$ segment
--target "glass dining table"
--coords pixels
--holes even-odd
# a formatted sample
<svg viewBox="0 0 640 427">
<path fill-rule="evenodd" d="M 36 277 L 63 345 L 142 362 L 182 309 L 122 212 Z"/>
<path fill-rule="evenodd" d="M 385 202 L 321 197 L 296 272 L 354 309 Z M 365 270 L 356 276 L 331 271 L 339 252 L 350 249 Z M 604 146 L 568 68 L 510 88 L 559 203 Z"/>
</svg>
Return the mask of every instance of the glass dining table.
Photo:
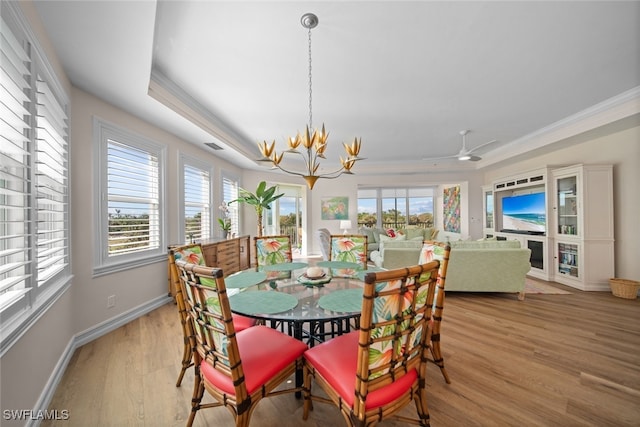
<svg viewBox="0 0 640 427">
<path fill-rule="evenodd" d="M 376 267 L 364 270 L 360 264 L 338 261 L 321 261 L 313 263 L 299 262 L 291 262 L 264 266 L 257 270 L 253 268 L 230 275 L 225 280 L 231 308 L 234 313 L 254 318 L 264 323 L 304 342 L 311 347 L 330 338 L 350 331 L 354 328 L 358 328 L 362 301 L 362 291 L 364 284 L 364 275 Z M 320 277 L 308 278 L 306 273 L 309 266 L 321 267 L 322 271 Z"/>
</svg>

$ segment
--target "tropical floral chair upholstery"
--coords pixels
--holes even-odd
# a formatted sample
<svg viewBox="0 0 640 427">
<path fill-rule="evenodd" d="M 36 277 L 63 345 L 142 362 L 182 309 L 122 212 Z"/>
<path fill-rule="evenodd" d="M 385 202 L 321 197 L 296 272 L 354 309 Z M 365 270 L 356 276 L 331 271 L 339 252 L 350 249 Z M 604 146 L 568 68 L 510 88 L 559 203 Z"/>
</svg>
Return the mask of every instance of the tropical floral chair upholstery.
<svg viewBox="0 0 640 427">
<path fill-rule="evenodd" d="M 326 341 L 307 350 L 304 356 L 304 396 L 303 419 L 307 419 L 314 401 L 332 403 L 338 406 L 349 426 L 368 426 L 393 416 L 406 423 L 429 426 L 429 416 L 426 395 L 426 375 L 431 309 L 428 302 L 433 300 L 440 262 L 434 261 L 429 263 L 400 269 L 370 272 L 365 275 L 360 326 L 359 330 Z M 415 402 L 418 418 L 409 418 L 398 414 L 411 400 Z M 311 393 L 313 380 L 325 391 L 328 397 Z"/>
<path fill-rule="evenodd" d="M 291 238 L 287 235 L 274 235 L 268 236 L 254 237 L 255 245 L 254 251 L 257 269 L 260 270 L 263 266 L 292 262 Z M 266 273 L 268 279 L 291 278 L 291 271 L 280 272 L 276 271 L 270 271 Z"/>
<path fill-rule="evenodd" d="M 447 270 L 451 247 L 447 243 L 432 241 L 429 240 L 424 242 L 420 255 L 419 264 L 423 264 L 435 260 L 440 261 L 440 266 L 438 274 L 438 279 L 436 291 L 433 302 L 431 303 L 432 311 L 431 320 L 429 324 L 430 330 L 430 340 L 428 344 L 432 356 L 429 360 L 439 367 L 446 383 L 450 384 L 451 382 L 444 365 L 444 360 L 441 352 L 440 343 L 440 336 L 441 324 L 445 299 L 445 286 Z"/>
<path fill-rule="evenodd" d="M 179 260 L 198 265 L 204 266 L 205 264 L 202 248 L 199 244 L 189 244 L 189 245 L 169 247 L 168 260 L 168 265 L 169 277 L 172 285 L 172 291 L 175 295 L 175 299 L 178 309 L 183 332 L 183 340 L 184 344 L 183 348 L 182 367 L 176 384 L 176 388 L 180 386 L 185 373 L 188 368 L 193 365 L 192 350 L 190 339 L 193 333 L 187 319 L 184 297 L 181 286 L 175 262 Z M 233 314 L 233 321 L 237 331 L 243 330 L 256 324 L 256 320 L 244 316 Z M 208 282 L 209 286 L 214 282 Z"/>
<path fill-rule="evenodd" d="M 341 235 L 331 235 L 330 258 L 331 261 L 340 261 L 360 264 L 361 268 L 331 268 L 332 276 L 339 277 L 356 277 L 358 271 L 367 269 L 367 249 L 368 241 L 366 235 L 360 235 L 345 234 Z"/>
<path fill-rule="evenodd" d="M 187 426 L 192 426 L 197 411 L 203 408 L 226 406 L 235 417 L 235 425 L 239 427 L 249 427 L 252 411 L 262 398 L 300 391 L 300 387 L 279 388 L 302 364 L 302 356 L 308 345 L 277 330 L 261 325 L 237 331 L 234 324 L 222 270 L 177 260 L 176 264 L 185 301 L 187 317 L 193 331 L 190 341 L 194 348 L 195 382 L 191 403 L 192 407 Z M 201 403 L 205 390 L 213 397 L 214 403 Z M 203 285 L 204 278 L 214 285 Z"/>
</svg>

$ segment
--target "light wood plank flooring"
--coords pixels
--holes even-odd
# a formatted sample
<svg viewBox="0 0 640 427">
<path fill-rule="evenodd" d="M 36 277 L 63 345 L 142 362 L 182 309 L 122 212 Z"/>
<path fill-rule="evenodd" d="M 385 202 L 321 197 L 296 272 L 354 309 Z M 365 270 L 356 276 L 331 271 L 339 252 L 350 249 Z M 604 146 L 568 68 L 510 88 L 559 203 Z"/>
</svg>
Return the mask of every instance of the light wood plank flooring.
<svg viewBox="0 0 640 427">
<path fill-rule="evenodd" d="M 442 330 L 442 347 L 452 384 L 445 383 L 437 367 L 429 365 L 428 392 L 432 426 L 640 426 L 640 300 L 624 300 L 603 292 L 582 292 L 557 284 L 552 284 L 573 293 L 569 295 L 527 295 L 525 301 L 518 301 L 514 294 L 447 293 Z M 176 306 L 168 304 L 76 350 L 49 408 L 70 411 L 69 421 L 43 422 L 42 426 L 183 426 L 189 414 L 193 379 L 192 369 L 185 376 L 182 387 L 175 387 L 181 354 L 182 339 Z M 252 417 L 252 427 L 312 426 L 344 426 L 344 421 L 335 407 L 317 403 L 308 421 L 302 421 L 302 402 L 290 394 L 261 401 Z M 224 407 L 198 411 L 195 426 L 234 426 L 232 417 Z M 403 424 L 389 421 L 379 425 L 393 427 Z M 415 409 L 411 406 L 403 411 L 413 416 Z"/>
</svg>

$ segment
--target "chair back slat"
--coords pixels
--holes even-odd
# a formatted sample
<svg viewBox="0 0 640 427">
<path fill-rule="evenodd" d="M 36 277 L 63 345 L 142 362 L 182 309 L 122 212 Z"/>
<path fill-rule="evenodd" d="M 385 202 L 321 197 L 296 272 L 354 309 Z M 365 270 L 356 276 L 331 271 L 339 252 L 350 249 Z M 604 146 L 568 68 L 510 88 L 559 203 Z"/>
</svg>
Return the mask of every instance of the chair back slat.
<svg viewBox="0 0 640 427">
<path fill-rule="evenodd" d="M 430 327 L 431 329 L 429 346 L 432 356 L 431 361 L 438 365 L 447 383 L 451 382 L 444 366 L 444 361 L 440 347 L 440 337 L 441 325 L 445 300 L 445 288 L 448 265 L 451 249 L 448 243 L 426 240 L 420 254 L 420 263 L 424 263 L 435 259 L 440 261 L 440 265 L 436 292 L 434 298 L 429 304 L 432 308 Z"/>
<path fill-rule="evenodd" d="M 341 235 L 331 235 L 330 240 L 330 260 L 348 262 L 360 264 L 362 269 L 367 269 L 367 251 L 368 241 L 366 235 L 346 234 Z M 358 271 L 354 269 L 332 269 L 333 276 L 344 277 L 356 277 Z"/>
<path fill-rule="evenodd" d="M 259 271 L 263 266 L 292 262 L 291 236 L 287 235 L 272 235 L 266 236 L 254 237 L 254 248 L 256 267 Z M 286 278 L 290 277 L 291 273 L 287 271 L 281 272 L 269 271 L 266 278 L 273 279 Z"/>
<path fill-rule="evenodd" d="M 376 272 L 371 272 L 365 275 L 365 282 L 359 338 L 358 363 L 356 381 L 356 399 L 353 412 L 365 413 L 366 396 L 371 392 L 397 380 L 415 368 L 420 382 L 425 379 L 429 334 L 428 322 L 431 316 L 431 308 L 427 301 L 432 301 L 435 293 L 440 262 L 436 260 L 428 263 L 400 269 Z"/>
<path fill-rule="evenodd" d="M 236 401 L 242 402 L 247 397 L 247 393 L 243 370 L 236 340 L 236 334 L 222 270 L 215 268 L 188 263 L 182 260 L 176 260 L 176 264 L 185 297 L 186 310 L 194 331 L 193 339 L 194 353 L 194 362 L 198 367 L 202 360 L 207 360 L 216 370 L 231 378 L 235 388 Z"/>
</svg>

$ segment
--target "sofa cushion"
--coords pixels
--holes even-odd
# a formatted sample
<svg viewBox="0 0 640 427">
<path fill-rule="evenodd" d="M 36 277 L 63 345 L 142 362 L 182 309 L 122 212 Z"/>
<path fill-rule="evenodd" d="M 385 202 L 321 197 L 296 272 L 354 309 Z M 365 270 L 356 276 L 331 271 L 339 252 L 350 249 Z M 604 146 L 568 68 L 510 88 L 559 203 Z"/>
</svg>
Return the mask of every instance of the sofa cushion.
<svg viewBox="0 0 640 427">
<path fill-rule="evenodd" d="M 386 235 L 386 230 L 380 228 L 376 228 L 360 227 L 358 230 L 358 234 L 363 234 L 367 236 L 368 240 L 368 244 L 375 243 L 379 243 L 379 235 L 383 234 Z"/>
<path fill-rule="evenodd" d="M 380 234 L 382 235 L 379 235 L 379 242 L 381 243 L 385 242 L 398 241 L 404 241 L 406 240 L 406 236 L 404 235 L 398 235 L 395 237 L 389 237 L 391 236 L 384 235 Z"/>
<path fill-rule="evenodd" d="M 449 242 L 452 249 L 456 248 L 463 249 L 489 249 L 512 248 L 521 248 L 520 242 L 516 240 L 498 240 L 494 241 L 488 240 L 481 241 L 453 241 Z"/>
</svg>

